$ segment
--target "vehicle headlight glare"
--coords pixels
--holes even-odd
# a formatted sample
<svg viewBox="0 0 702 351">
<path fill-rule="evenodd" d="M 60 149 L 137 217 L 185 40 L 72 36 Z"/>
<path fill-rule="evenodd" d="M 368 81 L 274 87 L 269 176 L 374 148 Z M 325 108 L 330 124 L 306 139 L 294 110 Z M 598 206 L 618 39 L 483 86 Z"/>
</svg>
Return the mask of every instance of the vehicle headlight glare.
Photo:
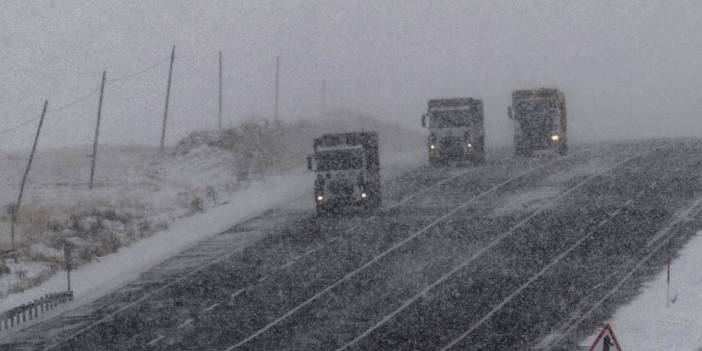
<svg viewBox="0 0 702 351">
<path fill-rule="evenodd" d="M 432 151 L 436 149 L 436 145 L 434 144 L 430 144 L 429 147 L 431 151 L 432 149 Z"/>
<path fill-rule="evenodd" d="M 365 192 L 361 192 L 360 196 L 362 199 L 366 199 L 368 196 L 369 195 Z"/>
<path fill-rule="evenodd" d="M 318 202 L 322 202 L 324 199 L 325 198 L 321 195 L 317 195 L 316 198 L 316 199 Z"/>
<path fill-rule="evenodd" d="M 559 141 L 560 138 L 559 135 L 555 134 L 551 136 L 551 140 L 555 142 L 558 141 Z"/>
</svg>

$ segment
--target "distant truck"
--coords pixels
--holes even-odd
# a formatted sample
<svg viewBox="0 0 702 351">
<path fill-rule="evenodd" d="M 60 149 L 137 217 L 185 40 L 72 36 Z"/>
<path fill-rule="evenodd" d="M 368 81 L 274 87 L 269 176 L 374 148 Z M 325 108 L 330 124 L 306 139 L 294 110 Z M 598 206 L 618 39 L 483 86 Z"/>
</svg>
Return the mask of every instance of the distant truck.
<svg viewBox="0 0 702 351">
<path fill-rule="evenodd" d="M 428 112 L 422 116 L 422 126 L 428 128 L 430 133 L 428 139 L 428 151 L 429 161 L 432 166 L 448 165 L 450 161 L 480 163 L 485 161 L 484 111 L 482 100 L 470 98 L 451 98 L 449 99 L 433 99 L 428 101 Z"/>
<path fill-rule="evenodd" d="M 508 109 L 509 118 L 514 122 L 514 133 L 515 155 L 519 157 L 526 156 L 532 156 L 538 153 L 557 153 L 563 155 L 567 154 L 567 123 L 565 98 L 562 92 L 554 88 L 542 88 L 530 90 L 517 90 L 512 93 L 512 105 Z"/>
<path fill-rule="evenodd" d="M 316 172 L 316 179 L 314 185 L 314 198 L 318 215 L 333 211 L 355 208 L 375 209 L 381 206 L 381 195 L 379 157 L 378 136 L 376 132 L 353 132 L 347 133 L 327 134 L 315 139 L 313 146 L 314 154 L 308 157 L 308 169 Z"/>
</svg>

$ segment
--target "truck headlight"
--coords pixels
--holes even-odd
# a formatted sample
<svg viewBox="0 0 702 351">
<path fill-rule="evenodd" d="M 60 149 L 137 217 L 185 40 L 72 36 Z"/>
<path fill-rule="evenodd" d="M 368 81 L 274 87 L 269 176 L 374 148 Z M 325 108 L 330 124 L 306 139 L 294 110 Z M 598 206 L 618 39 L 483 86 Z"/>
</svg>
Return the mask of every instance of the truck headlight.
<svg viewBox="0 0 702 351">
<path fill-rule="evenodd" d="M 324 199 L 323 195 L 317 195 L 316 198 L 317 202 L 322 202 Z"/>
<path fill-rule="evenodd" d="M 368 196 L 369 195 L 365 192 L 361 192 L 360 196 L 362 200 L 363 199 L 366 199 Z"/>
<path fill-rule="evenodd" d="M 430 144 L 429 147 L 431 151 L 437 150 L 436 149 L 436 145 L 434 144 Z"/>
<path fill-rule="evenodd" d="M 473 148 L 473 144 L 471 143 L 469 143 L 465 146 L 470 149 Z"/>
<path fill-rule="evenodd" d="M 560 137 L 559 135 L 555 134 L 554 133 L 551 137 L 551 140 L 555 142 L 559 141 Z"/>
</svg>

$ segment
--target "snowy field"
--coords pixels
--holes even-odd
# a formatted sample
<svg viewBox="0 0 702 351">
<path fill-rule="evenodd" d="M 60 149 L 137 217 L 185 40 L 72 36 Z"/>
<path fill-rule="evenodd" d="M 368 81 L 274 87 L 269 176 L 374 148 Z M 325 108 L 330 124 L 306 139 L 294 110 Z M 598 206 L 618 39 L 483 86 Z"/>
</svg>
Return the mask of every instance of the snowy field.
<svg viewBox="0 0 702 351">
<path fill-rule="evenodd" d="M 681 350 L 697 351 L 702 350 L 702 272 L 700 268 L 702 264 L 702 231 L 698 231 L 696 236 L 691 239 L 680 252 L 678 258 L 671 262 L 671 282 L 669 292 L 667 286 L 667 270 L 662 271 L 652 280 L 645 284 L 640 294 L 630 303 L 619 308 L 609 322 L 623 350 L 650 351 L 673 350 Z M 590 345 L 597 335 L 596 333 L 581 342 L 580 345 Z"/>
</svg>

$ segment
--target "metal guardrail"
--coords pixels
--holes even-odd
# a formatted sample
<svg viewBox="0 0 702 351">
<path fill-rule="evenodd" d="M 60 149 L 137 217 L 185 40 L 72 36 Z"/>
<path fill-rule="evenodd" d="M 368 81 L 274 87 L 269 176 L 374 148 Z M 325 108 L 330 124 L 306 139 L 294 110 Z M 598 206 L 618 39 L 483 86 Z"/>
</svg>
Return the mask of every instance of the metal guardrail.
<svg viewBox="0 0 702 351">
<path fill-rule="evenodd" d="M 73 291 L 67 291 L 63 292 L 48 294 L 30 303 L 19 306 L 0 314 L 0 330 L 7 330 L 19 325 L 29 320 L 36 319 L 39 315 L 49 311 L 60 304 L 73 300 Z"/>
</svg>

